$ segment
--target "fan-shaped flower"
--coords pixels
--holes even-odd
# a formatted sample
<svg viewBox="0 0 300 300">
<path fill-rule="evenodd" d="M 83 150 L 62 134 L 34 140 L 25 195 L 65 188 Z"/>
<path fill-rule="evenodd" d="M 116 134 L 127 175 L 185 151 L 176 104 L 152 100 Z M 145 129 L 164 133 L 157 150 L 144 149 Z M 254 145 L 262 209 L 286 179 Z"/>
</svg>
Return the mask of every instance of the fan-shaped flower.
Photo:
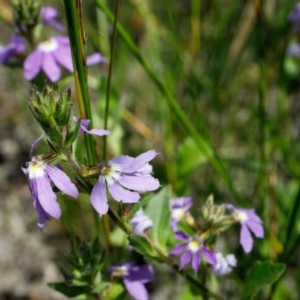
<svg viewBox="0 0 300 300">
<path fill-rule="evenodd" d="M 246 209 L 236 208 L 232 205 L 228 203 L 227 208 L 233 211 L 233 218 L 241 224 L 240 239 L 240 243 L 246 253 L 252 252 L 251 251 L 253 247 L 253 240 L 252 233 L 255 237 L 259 238 L 263 238 L 264 236 L 264 230 L 262 225 L 262 221 L 259 216 L 255 213 L 254 209 Z"/>
<path fill-rule="evenodd" d="M 51 82 L 55 82 L 59 80 L 61 76 L 61 65 L 70 72 L 73 72 L 73 68 L 71 52 L 70 43 L 68 37 L 64 36 L 57 36 L 49 39 L 39 44 L 34 50 L 34 51 L 27 56 L 24 62 L 24 75 L 27 80 L 31 80 L 35 78 L 42 70 Z M 87 65 L 105 62 L 104 58 L 98 53 L 92 55 L 87 57 Z"/>
<path fill-rule="evenodd" d="M 201 255 L 205 257 L 206 261 L 211 265 L 216 265 L 216 259 L 215 254 L 203 245 L 203 241 L 197 236 L 190 237 L 183 232 L 179 231 L 175 233 L 175 238 L 179 240 L 183 240 L 186 242 L 176 245 L 170 252 L 171 255 L 180 255 L 180 269 L 182 269 L 191 262 L 192 267 L 195 273 L 196 274 L 201 263 Z"/>
<path fill-rule="evenodd" d="M 115 277 L 122 277 L 125 286 L 129 294 L 136 300 L 148 300 L 149 296 L 146 287 L 145 289 L 145 284 L 154 280 L 154 271 L 152 266 L 148 264 L 144 265 L 134 265 L 131 263 L 126 263 L 118 266 L 114 266 L 109 269 L 110 273 Z"/>
<path fill-rule="evenodd" d="M 91 196 L 91 202 L 96 211 L 101 215 L 106 214 L 108 210 L 108 202 L 106 190 L 107 188 L 113 199 L 127 203 L 136 203 L 140 198 L 140 193 L 157 190 L 160 186 L 159 181 L 151 176 L 152 167 L 148 162 L 154 158 L 157 154 L 153 149 L 142 154 L 135 158 L 123 155 L 111 159 L 106 165 L 102 166 L 99 178 L 92 191 Z"/>
<path fill-rule="evenodd" d="M 76 186 L 72 183 L 70 179 L 61 169 L 56 166 L 49 165 L 43 161 L 40 157 L 36 156 L 31 159 L 31 161 L 26 163 L 26 168 L 21 168 L 29 180 L 29 187 L 33 200 L 34 209 L 35 208 L 39 215 L 39 220 L 37 224 L 40 229 L 42 229 L 47 221 L 51 218 L 58 219 L 61 217 L 61 210 L 57 200 L 56 194 L 52 190 L 51 182 L 60 190 L 66 194 L 74 198 L 78 198 L 78 191 Z"/>
<path fill-rule="evenodd" d="M 7 64 L 13 58 L 24 51 L 26 46 L 25 41 L 22 36 L 16 35 L 12 35 L 10 39 L 10 43 L 4 46 L 5 45 L 0 45 L 0 60 L 2 64 Z"/>
<path fill-rule="evenodd" d="M 216 264 L 213 266 L 213 270 L 216 274 L 220 275 L 224 275 L 227 274 L 232 271 L 233 267 L 236 267 L 237 263 L 237 261 L 234 255 L 232 254 L 230 254 L 225 256 L 220 252 L 216 252 L 218 253 L 215 253 L 216 260 Z"/>
<path fill-rule="evenodd" d="M 151 219 L 144 213 L 142 209 L 140 209 L 135 213 L 130 221 L 130 225 L 131 225 L 134 232 L 140 235 L 144 235 L 144 231 L 149 228 L 153 227 L 153 223 Z"/>
<path fill-rule="evenodd" d="M 177 225 L 179 221 L 183 219 L 186 214 L 193 204 L 193 199 L 190 197 L 181 197 L 177 198 L 171 199 L 171 223 L 170 228 L 171 226 L 172 230 L 177 230 Z"/>
</svg>

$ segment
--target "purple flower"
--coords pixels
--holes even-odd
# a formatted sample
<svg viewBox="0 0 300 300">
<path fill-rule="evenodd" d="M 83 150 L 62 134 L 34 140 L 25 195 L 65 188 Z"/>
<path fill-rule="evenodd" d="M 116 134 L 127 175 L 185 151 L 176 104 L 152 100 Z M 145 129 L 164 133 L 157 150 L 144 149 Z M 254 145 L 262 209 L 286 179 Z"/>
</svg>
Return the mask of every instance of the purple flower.
<svg viewBox="0 0 300 300">
<path fill-rule="evenodd" d="M 295 33 L 300 29 L 300 3 L 299 3 L 295 6 L 294 10 L 289 13 L 288 18 L 289 20 L 292 24 L 292 32 Z"/>
<path fill-rule="evenodd" d="M 108 203 L 106 187 L 114 200 L 126 203 L 136 203 L 140 198 L 140 194 L 149 191 L 153 191 L 159 188 L 159 181 L 151 176 L 152 166 L 148 162 L 154 158 L 157 154 L 153 149 L 142 154 L 135 158 L 123 155 L 111 159 L 107 164 L 102 167 L 100 175 L 97 182 L 94 187 L 91 194 L 91 202 L 96 211 L 101 215 L 106 214 L 108 210 Z"/>
<path fill-rule="evenodd" d="M 20 36 L 16 35 L 12 35 L 10 39 L 10 43 L 8 45 L 4 46 L 0 45 L 0 60 L 2 64 L 6 64 L 13 58 L 24 51 L 26 46 L 25 43 L 24 39 Z"/>
<path fill-rule="evenodd" d="M 291 56 L 298 57 L 300 57 L 300 45 L 297 43 L 293 43 L 289 45 L 287 49 L 287 54 Z"/>
<path fill-rule="evenodd" d="M 182 269 L 189 263 L 191 262 L 192 267 L 195 273 L 196 274 L 201 263 L 201 255 L 203 255 L 208 263 L 212 265 L 216 265 L 216 258 L 214 253 L 204 246 L 200 238 L 196 236 L 192 237 L 188 236 L 182 231 L 175 232 L 176 239 L 185 241 L 187 242 L 176 245 L 170 252 L 171 255 L 181 255 L 180 260 L 180 264 L 179 268 Z"/>
<path fill-rule="evenodd" d="M 26 168 L 21 168 L 29 180 L 29 187 L 33 200 L 34 209 L 35 208 L 39 215 L 39 220 L 37 224 L 40 229 L 42 229 L 47 221 L 51 218 L 59 219 L 61 215 L 61 210 L 57 201 L 56 194 L 52 191 L 51 181 L 60 190 L 66 194 L 74 198 L 78 198 L 78 191 L 75 185 L 71 181 L 69 177 L 60 169 L 56 166 L 49 165 L 43 161 L 40 157 L 36 156 L 31 159 L 31 161 L 26 163 Z"/>
<path fill-rule="evenodd" d="M 41 43 L 37 46 L 33 52 L 28 55 L 24 62 L 24 75 L 27 80 L 31 80 L 37 76 L 42 70 L 51 82 L 55 82 L 59 80 L 61 76 L 61 71 L 60 66 L 62 66 L 70 72 L 73 72 L 73 68 L 71 52 L 70 43 L 68 37 L 62 36 L 57 36 L 49 39 Z M 93 65 L 91 64 L 101 63 L 105 61 L 103 57 L 98 53 L 92 55 L 87 57 L 87 65 Z"/>
<path fill-rule="evenodd" d="M 171 200 L 171 224 L 170 226 L 172 230 L 176 230 L 178 222 L 183 219 L 187 212 L 191 207 L 193 204 L 193 199 L 190 197 L 178 197 L 180 198 L 175 198 Z"/>
<path fill-rule="evenodd" d="M 289 13 L 288 17 L 289 21 L 294 22 L 300 21 L 300 3 L 299 3 L 295 6 L 294 10 Z"/>
<path fill-rule="evenodd" d="M 224 256 L 222 253 L 218 252 L 216 253 L 215 254 L 216 259 L 216 263 L 213 267 L 213 271 L 217 274 L 219 275 L 223 275 L 227 274 L 232 271 L 233 267 L 236 267 L 237 263 L 237 261 L 234 255 L 232 254 L 231 254 Z"/>
<path fill-rule="evenodd" d="M 134 299 L 139 300 L 145 300 L 149 299 L 149 296 L 146 287 L 145 289 L 145 284 L 154 280 L 154 271 L 152 266 L 148 264 L 146 265 L 139 265 L 135 266 L 131 263 L 126 263 L 119 266 L 115 266 L 111 267 L 109 271 L 111 272 L 113 276 L 122 277 L 125 286 L 128 292 Z"/>
<path fill-rule="evenodd" d="M 85 133 L 93 135 L 100 136 L 109 135 L 110 133 L 110 131 L 109 130 L 99 129 L 93 128 L 95 129 L 88 129 L 90 122 L 90 120 L 89 119 L 81 118 L 80 131 L 81 134 Z M 76 122 L 80 119 L 77 117 L 73 117 L 75 123 L 78 123 Z"/>
<path fill-rule="evenodd" d="M 145 230 L 150 228 L 153 227 L 153 223 L 151 219 L 146 215 L 145 214 L 142 209 L 139 209 L 134 215 L 130 221 L 130 225 L 131 225 L 133 230 L 136 234 L 143 235 Z"/>
<path fill-rule="evenodd" d="M 233 211 L 233 216 L 236 221 L 240 222 L 241 226 L 240 237 L 240 243 L 246 253 L 252 252 L 251 251 L 253 247 L 253 240 L 252 233 L 255 237 L 259 238 L 263 238 L 264 236 L 264 230 L 262 225 L 262 221 L 259 216 L 255 213 L 254 209 L 239 209 L 228 203 L 227 208 Z"/>
<path fill-rule="evenodd" d="M 40 13 L 41 19 L 43 24 L 46 25 L 50 25 L 60 31 L 65 31 L 65 26 L 61 24 L 61 23 L 57 21 L 58 14 L 57 10 L 53 7 L 49 6 L 45 6 L 41 8 Z"/>
</svg>

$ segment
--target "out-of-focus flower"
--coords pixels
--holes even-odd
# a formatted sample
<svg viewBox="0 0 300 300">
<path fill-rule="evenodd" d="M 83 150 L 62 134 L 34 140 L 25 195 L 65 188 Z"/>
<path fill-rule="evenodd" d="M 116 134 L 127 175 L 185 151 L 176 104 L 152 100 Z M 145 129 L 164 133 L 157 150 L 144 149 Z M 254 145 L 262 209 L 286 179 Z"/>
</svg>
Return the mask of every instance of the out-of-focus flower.
<svg viewBox="0 0 300 300">
<path fill-rule="evenodd" d="M 187 235 L 181 231 L 175 232 L 175 238 L 179 240 L 183 240 L 186 242 L 176 245 L 170 252 L 171 255 L 180 255 L 180 269 L 182 269 L 191 262 L 192 267 L 195 273 L 196 274 L 201 263 L 201 255 L 205 257 L 206 260 L 209 264 L 214 266 L 216 263 L 216 258 L 214 253 L 204 246 L 202 240 L 197 236 L 191 237 Z"/>
<path fill-rule="evenodd" d="M 300 44 L 296 43 L 293 43 L 289 45 L 287 49 L 287 54 L 291 56 L 298 57 L 300 57 Z"/>
<path fill-rule="evenodd" d="M 292 30 L 294 33 L 297 32 L 300 28 L 300 3 L 299 3 L 295 6 L 294 10 L 291 11 L 288 16 L 288 20 L 292 23 Z"/>
<path fill-rule="evenodd" d="M 154 280 L 154 271 L 152 266 L 148 264 L 146 265 L 137 265 L 135 266 L 131 263 L 126 263 L 119 266 L 113 266 L 109 270 L 113 277 L 122 277 L 125 286 L 128 292 L 134 299 L 139 300 L 148 300 L 149 296 L 145 284 Z"/>
<path fill-rule="evenodd" d="M 157 154 L 153 149 L 142 154 L 135 158 L 123 155 L 111 159 L 106 165 L 102 166 L 101 172 L 97 182 L 94 187 L 91 194 L 91 202 L 96 211 L 101 215 L 106 214 L 108 210 L 108 203 L 106 187 L 114 200 L 126 203 L 136 203 L 140 198 L 140 193 L 157 190 L 160 186 L 159 181 L 151 176 L 152 167 L 148 162 L 154 158 Z"/>
<path fill-rule="evenodd" d="M 175 198 L 170 201 L 171 207 L 171 222 L 170 226 L 172 230 L 176 230 L 178 222 L 183 219 L 186 214 L 193 204 L 193 199 L 190 197 L 178 197 L 180 198 Z"/>
<path fill-rule="evenodd" d="M 130 225 L 131 225 L 134 232 L 140 235 L 144 235 L 144 231 L 149 228 L 153 227 L 153 223 L 151 219 L 144 213 L 142 209 L 140 209 L 135 213 L 130 221 Z"/>
<path fill-rule="evenodd" d="M 65 26 L 62 24 L 57 20 L 58 16 L 58 11 L 53 7 L 49 6 L 45 6 L 41 8 L 40 12 L 41 20 L 44 25 L 50 25 L 60 31 L 65 31 Z"/>
<path fill-rule="evenodd" d="M 289 21 L 294 22 L 295 22 L 300 20 L 300 3 L 299 3 L 295 6 L 294 10 L 291 11 L 288 16 Z"/>
<path fill-rule="evenodd" d="M 31 159 L 31 161 L 26 163 L 26 168 L 21 168 L 29 180 L 29 187 L 33 200 L 34 209 L 35 208 L 39 215 L 39 219 L 37 224 L 40 229 L 42 229 L 47 221 L 51 218 L 59 219 L 61 215 L 61 210 L 57 201 L 56 195 L 52 189 L 51 182 L 60 190 L 66 194 L 74 198 L 78 198 L 78 191 L 76 186 L 72 183 L 70 179 L 62 170 L 55 166 L 52 166 L 44 162 L 40 157 L 36 156 Z"/>
<path fill-rule="evenodd" d="M 10 43 L 9 44 L 4 46 L 2 45 L 0 45 L 0 60 L 2 64 L 7 64 L 13 58 L 24 51 L 26 46 L 25 41 L 22 36 L 17 35 L 13 35 L 10 39 Z"/>
<path fill-rule="evenodd" d="M 236 267 L 237 263 L 237 261 L 234 255 L 232 254 L 231 254 L 224 256 L 222 253 L 218 252 L 216 253 L 215 254 L 216 259 L 216 263 L 213 267 L 214 272 L 219 275 L 223 275 L 227 274 L 232 271 L 233 267 Z"/>
<path fill-rule="evenodd" d="M 100 136 L 109 135 L 110 133 L 110 131 L 109 130 L 101 129 L 92 128 L 94 129 L 88 129 L 89 127 L 90 121 L 89 119 L 81 118 L 80 131 L 81 134 L 85 133 L 93 135 Z M 74 122 L 77 123 L 79 119 L 78 117 L 74 117 Z"/>
<path fill-rule="evenodd" d="M 232 205 L 228 203 L 227 208 L 233 211 L 232 215 L 235 220 L 239 222 L 240 222 L 241 226 L 240 237 L 240 243 L 245 252 L 247 253 L 251 252 L 251 251 L 253 247 L 253 238 L 251 232 L 252 232 L 255 237 L 259 238 L 263 238 L 264 236 L 264 230 L 262 225 L 262 221 L 259 216 L 255 213 L 254 209 L 246 209 L 236 208 Z"/>
<path fill-rule="evenodd" d="M 41 43 L 35 48 L 33 52 L 28 55 L 24 62 L 24 75 L 27 80 L 31 80 L 37 76 L 42 70 L 51 82 L 55 82 L 59 80 L 61 76 L 61 71 L 60 66 L 62 66 L 70 72 L 73 72 L 73 68 L 71 52 L 70 43 L 68 37 L 64 36 L 57 36 L 49 39 Z M 86 61 L 87 65 L 90 65 L 104 62 L 105 60 L 99 53 L 95 53 L 90 56 L 88 56 Z"/>
</svg>

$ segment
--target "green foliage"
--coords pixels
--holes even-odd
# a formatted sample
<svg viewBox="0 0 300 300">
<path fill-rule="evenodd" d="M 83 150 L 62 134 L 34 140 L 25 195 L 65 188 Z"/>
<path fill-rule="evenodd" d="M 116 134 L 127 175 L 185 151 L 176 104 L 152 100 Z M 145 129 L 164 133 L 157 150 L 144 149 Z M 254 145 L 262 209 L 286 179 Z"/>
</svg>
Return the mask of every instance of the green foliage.
<svg viewBox="0 0 300 300">
<path fill-rule="evenodd" d="M 285 264 L 280 263 L 264 262 L 256 262 L 249 270 L 244 289 L 243 295 L 243 299 L 254 299 L 254 297 L 268 285 L 272 284 L 280 278 L 284 272 L 286 268 Z"/>
<path fill-rule="evenodd" d="M 97 295 L 101 293 L 105 290 L 109 283 L 102 280 L 101 270 L 103 269 L 104 252 L 102 250 L 98 239 L 95 239 L 93 243 L 89 244 L 81 240 L 77 236 L 71 242 L 71 253 L 65 258 L 69 268 L 63 272 L 65 278 L 65 282 L 50 283 L 49 286 L 69 297 L 80 297 L 80 299 L 97 299 Z"/>
<path fill-rule="evenodd" d="M 145 211 L 150 218 L 153 222 L 154 226 L 150 231 L 154 241 L 164 249 L 166 245 L 170 234 L 169 223 L 170 225 L 170 203 L 169 203 L 171 196 L 171 190 L 169 186 L 166 186 L 159 191 L 150 201 Z"/>
</svg>

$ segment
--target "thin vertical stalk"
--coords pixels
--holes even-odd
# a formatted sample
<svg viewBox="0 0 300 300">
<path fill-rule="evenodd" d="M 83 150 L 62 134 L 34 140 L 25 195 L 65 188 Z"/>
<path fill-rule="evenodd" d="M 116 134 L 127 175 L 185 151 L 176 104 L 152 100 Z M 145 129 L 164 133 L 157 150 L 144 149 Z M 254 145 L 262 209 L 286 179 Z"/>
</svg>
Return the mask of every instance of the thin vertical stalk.
<svg viewBox="0 0 300 300">
<path fill-rule="evenodd" d="M 86 118 L 90 120 L 92 126 L 92 116 L 89 95 L 87 79 L 85 60 L 84 44 L 84 38 L 81 14 L 81 4 L 80 0 L 64 0 L 65 11 L 70 41 L 71 50 L 74 69 L 74 73 L 77 96 L 79 109 L 81 117 Z M 92 135 L 85 135 L 84 138 L 86 148 L 87 158 L 87 162 L 91 165 L 96 163 L 97 155 Z M 94 218 L 96 235 L 99 237 L 100 235 L 100 227 L 99 216 L 94 210 Z"/>
<path fill-rule="evenodd" d="M 112 70 L 114 58 L 113 52 L 114 53 L 116 34 L 117 30 L 116 29 L 119 11 L 119 0 L 117 0 L 116 3 L 115 8 L 114 21 L 112 37 L 111 45 L 110 56 L 109 70 L 107 83 L 106 100 L 105 106 L 104 125 L 104 129 L 108 129 L 108 124 L 109 108 L 110 96 L 111 86 Z M 106 136 L 104 136 L 103 141 L 103 151 L 102 155 L 104 160 L 106 159 L 107 149 L 107 141 Z"/>
<path fill-rule="evenodd" d="M 110 59 L 108 77 L 107 83 L 106 98 L 105 106 L 104 121 L 104 129 L 108 129 L 109 106 L 110 100 L 111 82 L 114 57 L 114 53 L 116 34 L 116 26 L 118 18 L 119 8 L 119 0 L 116 1 L 115 9 L 115 13 L 112 37 L 110 52 Z M 102 219 L 102 221 L 104 232 L 105 237 L 108 250 L 110 250 L 113 248 L 110 239 L 110 225 L 108 215 L 104 215 Z M 107 154 L 107 140 L 106 136 L 104 136 L 103 141 L 103 147 L 102 156 L 103 160 L 106 160 Z"/>
<path fill-rule="evenodd" d="M 77 95 L 78 99 L 78 104 L 81 117 L 86 118 L 90 120 L 92 126 L 92 116 L 89 95 L 87 80 L 85 60 L 86 59 L 84 49 L 84 37 L 81 19 L 81 5 L 80 0 L 64 0 L 65 11 L 70 41 L 72 57 L 73 61 L 75 82 Z M 96 161 L 96 151 L 94 146 L 93 139 L 91 135 L 85 135 L 85 142 L 87 154 L 87 159 L 89 164 L 94 164 Z"/>
<path fill-rule="evenodd" d="M 190 48 L 190 52 L 193 57 L 197 57 L 200 49 L 201 35 L 201 22 L 200 18 L 201 0 L 192 0 L 191 3 L 191 33 Z"/>
</svg>

